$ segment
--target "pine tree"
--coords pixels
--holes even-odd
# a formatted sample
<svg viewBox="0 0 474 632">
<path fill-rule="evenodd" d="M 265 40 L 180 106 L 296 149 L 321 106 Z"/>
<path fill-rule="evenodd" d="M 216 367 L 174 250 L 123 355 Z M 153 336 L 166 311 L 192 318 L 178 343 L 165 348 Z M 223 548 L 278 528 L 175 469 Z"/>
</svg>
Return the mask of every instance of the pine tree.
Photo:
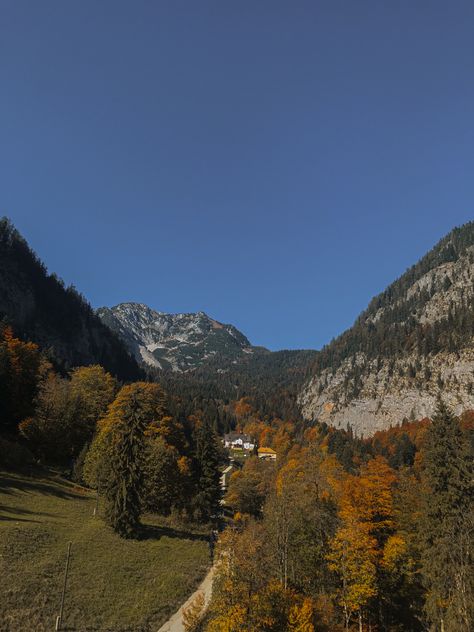
<svg viewBox="0 0 474 632">
<path fill-rule="evenodd" d="M 107 500 L 107 517 L 110 524 L 119 535 L 128 538 L 137 536 L 139 530 L 146 454 L 146 441 L 145 430 L 160 412 L 162 393 L 158 386 L 144 383 L 136 383 L 122 388 L 119 394 L 109 410 L 111 429 L 111 442 L 109 455 L 110 463 L 110 476 L 107 482 L 106 494 Z"/>
<path fill-rule="evenodd" d="M 473 537 L 474 481 L 472 450 L 462 432 L 459 423 L 444 403 L 440 400 L 432 424 L 428 430 L 424 458 L 424 469 L 423 476 L 425 499 L 421 528 L 423 575 L 427 591 L 426 610 L 432 629 L 448 632 L 467 632 L 473 628 L 472 610 L 474 581 L 474 554 L 472 548 Z"/>
<path fill-rule="evenodd" d="M 220 452 L 217 437 L 209 424 L 198 421 L 196 431 L 196 457 L 197 483 L 197 492 L 194 502 L 195 509 L 197 516 L 200 520 L 207 521 L 213 516 L 217 515 L 220 507 L 221 494 L 220 479 Z"/>
</svg>

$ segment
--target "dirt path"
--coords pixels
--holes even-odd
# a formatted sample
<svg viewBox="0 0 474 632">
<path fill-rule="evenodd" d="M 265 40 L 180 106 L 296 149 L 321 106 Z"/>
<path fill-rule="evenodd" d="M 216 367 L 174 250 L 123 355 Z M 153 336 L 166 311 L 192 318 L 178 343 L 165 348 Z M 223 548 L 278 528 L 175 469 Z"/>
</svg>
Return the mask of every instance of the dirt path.
<svg viewBox="0 0 474 632">
<path fill-rule="evenodd" d="M 204 594 L 205 602 L 205 606 L 206 608 L 211 598 L 212 590 L 212 582 L 215 569 L 216 568 L 212 567 L 198 588 L 179 609 L 157 632 L 184 632 L 184 628 L 182 620 L 183 612 L 188 607 L 200 591 Z"/>
</svg>

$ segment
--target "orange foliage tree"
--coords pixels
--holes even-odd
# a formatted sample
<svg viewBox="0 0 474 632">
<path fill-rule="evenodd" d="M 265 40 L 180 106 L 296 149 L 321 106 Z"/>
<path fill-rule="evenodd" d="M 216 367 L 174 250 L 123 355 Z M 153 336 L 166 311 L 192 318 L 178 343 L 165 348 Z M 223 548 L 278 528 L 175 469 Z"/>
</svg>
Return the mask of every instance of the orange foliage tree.
<svg viewBox="0 0 474 632">
<path fill-rule="evenodd" d="M 383 563 L 385 546 L 394 532 L 395 526 L 393 499 L 393 488 L 396 478 L 394 471 L 390 468 L 384 458 L 376 457 L 362 467 L 359 476 L 347 475 L 338 489 L 340 526 L 331 543 L 331 551 L 328 557 L 332 568 L 339 577 L 341 582 L 338 594 L 339 601 L 343 609 L 347 630 L 353 614 L 358 614 L 359 627 L 362 632 L 364 610 L 378 594 L 379 590 L 378 572 Z M 391 548 L 396 543 L 390 542 Z"/>
<path fill-rule="evenodd" d="M 42 377 L 49 370 L 50 366 L 42 357 L 36 344 L 29 342 L 25 342 L 14 336 L 11 327 L 2 327 L 0 331 L 0 430 L 14 433 L 19 422 L 33 414 L 34 408 L 34 400 Z"/>
</svg>

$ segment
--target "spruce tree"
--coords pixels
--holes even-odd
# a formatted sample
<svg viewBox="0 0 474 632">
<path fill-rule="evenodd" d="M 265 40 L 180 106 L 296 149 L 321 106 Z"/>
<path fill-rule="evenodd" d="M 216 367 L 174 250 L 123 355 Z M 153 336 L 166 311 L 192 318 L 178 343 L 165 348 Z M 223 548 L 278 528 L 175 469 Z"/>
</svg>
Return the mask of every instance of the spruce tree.
<svg viewBox="0 0 474 632">
<path fill-rule="evenodd" d="M 145 430 L 159 413 L 161 392 L 156 385 L 137 383 L 122 388 L 109 413 L 114 422 L 111 432 L 110 450 L 108 456 L 110 463 L 110 475 L 107 482 L 106 494 L 107 502 L 107 517 L 110 524 L 119 535 L 126 538 L 136 537 L 139 532 L 146 453 L 146 443 Z"/>
<path fill-rule="evenodd" d="M 426 437 L 423 478 L 425 496 L 421 526 L 422 554 L 422 571 L 426 589 L 426 613 L 432 630 L 440 630 L 446 632 L 469 632 L 473 626 L 472 614 L 474 571 L 474 560 L 472 547 L 473 531 L 474 490 L 473 456 L 468 442 L 463 434 L 458 421 L 441 400 Z"/>
<path fill-rule="evenodd" d="M 217 515 L 220 507 L 221 494 L 220 479 L 220 451 L 217 437 L 209 423 L 197 422 L 196 437 L 196 470 L 197 492 L 194 501 L 195 512 L 198 518 L 203 521 L 209 521 L 213 516 Z"/>
</svg>

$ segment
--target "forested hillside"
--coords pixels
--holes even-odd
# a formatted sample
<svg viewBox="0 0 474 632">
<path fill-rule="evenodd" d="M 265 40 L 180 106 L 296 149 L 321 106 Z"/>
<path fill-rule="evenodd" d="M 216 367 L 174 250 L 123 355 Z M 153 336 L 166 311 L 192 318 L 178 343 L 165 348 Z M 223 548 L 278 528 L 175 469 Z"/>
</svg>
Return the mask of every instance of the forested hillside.
<svg viewBox="0 0 474 632">
<path fill-rule="evenodd" d="M 365 440 L 356 439 L 351 433 L 318 424 L 301 435 L 292 423 L 261 424 L 248 410 L 244 429 L 275 448 L 276 462 L 249 457 L 242 468 L 232 475 L 225 502 L 234 509 L 234 525 L 221 536 L 216 577 L 210 611 L 201 617 L 201 626 L 192 629 L 208 632 L 346 632 L 421 632 L 426 631 L 471 632 L 474 621 L 474 559 L 472 543 L 474 537 L 473 434 L 472 411 L 456 419 L 441 400 L 433 420 L 405 423 Z"/>
<path fill-rule="evenodd" d="M 180 539 L 191 531 L 208 538 L 211 559 L 219 528 L 213 598 L 207 613 L 197 601 L 187 613 L 189 632 L 334 632 L 351 631 L 419 632 L 442 629 L 446 632 L 471 632 L 474 618 L 474 561 L 473 412 L 465 409 L 456 417 L 446 402 L 473 390 L 468 358 L 474 260 L 471 249 L 472 225 L 453 234 L 430 264 L 398 281 L 382 300 L 377 298 L 353 329 L 322 351 L 245 352 L 238 358 L 213 354 L 191 371 L 173 371 L 148 367 L 149 380 L 123 384 L 101 365 L 89 363 L 94 335 L 105 331 L 102 350 L 121 349 L 126 367 L 137 367 L 105 325 L 99 323 L 83 299 L 51 277 L 12 227 L 3 223 L 2 299 L 23 335 L 4 322 L 0 323 L 0 467 L 10 472 L 3 480 L 21 480 L 12 470 L 37 481 L 29 486 L 44 489 L 39 477 L 51 466 L 78 484 L 95 489 L 102 520 L 110 527 L 105 538 L 120 549 L 120 540 L 161 540 L 163 531 L 150 525 L 148 514 L 155 514 L 152 524 L 170 524 L 167 532 Z M 424 390 L 436 379 L 437 408 L 431 419 L 409 421 L 400 414 L 391 428 L 363 438 L 358 431 L 368 419 L 360 413 L 354 428 L 337 428 L 331 413 L 347 415 L 352 397 L 362 398 L 374 380 L 402 401 L 411 383 L 414 406 L 424 404 Z M 346 397 L 328 407 L 328 419 L 301 419 L 298 396 L 316 369 L 327 380 L 318 396 L 337 391 Z M 225 450 L 218 436 L 232 428 L 251 436 L 257 448 L 256 454 Z M 4 609 L 15 631 L 22 629 L 22 602 L 13 590 Z M 43 610 L 37 605 L 48 596 L 40 584 L 32 615 L 43 622 Z M 134 618 L 137 622 L 156 615 L 148 598 Z M 386 336 L 396 338 L 377 353 L 369 341 L 372 329 L 382 346 Z M 9 514 L 35 511 L 34 507 L 7 504 Z M 224 500 L 221 474 L 233 470 Z M 134 577 L 145 586 L 134 565 L 143 563 L 138 556 L 129 563 Z M 379 379 L 391 361 L 394 365 L 385 381 Z M 90 604 L 100 613 L 99 598 L 95 593 Z M 83 356 L 88 366 L 68 367 Z M 28 560 L 43 563 L 30 547 Z M 48 316 L 54 305 L 63 318 Z M 49 516 L 41 502 L 38 517 Z"/>
<path fill-rule="evenodd" d="M 219 323 L 202 312 L 186 314 L 168 314 L 154 311 L 145 305 L 133 303 L 123 303 L 112 308 L 100 308 L 97 313 L 105 324 L 117 333 L 151 378 L 165 385 L 182 411 L 189 413 L 198 406 L 211 423 L 220 429 L 228 429 L 228 423 L 218 411 L 230 402 L 245 397 L 249 398 L 256 409 L 266 418 L 279 417 L 296 419 L 300 414 L 297 399 L 298 392 L 311 373 L 307 370 L 317 351 L 301 350 L 271 352 L 263 347 L 252 346 L 247 338 L 233 326 Z"/>
<path fill-rule="evenodd" d="M 118 337 L 108 329 L 94 313 L 87 301 L 72 287 L 68 287 L 54 274 L 50 274 L 19 233 L 7 219 L 3 217 L 0 221 L 0 318 L 13 327 L 16 335 L 37 343 L 42 349 L 47 350 L 50 358 L 57 366 L 66 370 L 75 366 L 98 363 L 122 380 L 138 379 L 142 373 L 136 362 L 130 355 Z"/>
<path fill-rule="evenodd" d="M 472 391 L 472 372 L 474 368 L 474 223 L 469 223 L 452 231 L 415 265 L 373 300 L 351 328 L 329 344 L 316 355 L 311 369 L 313 377 L 298 398 L 306 419 L 319 418 L 344 428 L 348 422 L 359 432 L 371 432 L 397 422 L 401 418 L 418 418 L 432 414 L 439 389 L 443 387 L 446 398 L 457 412 L 474 406 Z"/>
<path fill-rule="evenodd" d="M 224 362 L 218 357 L 193 371 L 183 374 L 150 370 L 149 374 L 159 381 L 172 396 L 176 407 L 186 413 L 197 408 L 203 411 L 204 416 L 221 431 L 228 431 L 231 422 L 225 410 L 228 404 L 245 397 L 264 419 L 281 418 L 295 421 L 301 418 L 297 400 L 298 393 L 310 374 L 309 367 L 317 351 L 281 351 L 254 354 L 243 358 L 238 362 Z"/>
</svg>

